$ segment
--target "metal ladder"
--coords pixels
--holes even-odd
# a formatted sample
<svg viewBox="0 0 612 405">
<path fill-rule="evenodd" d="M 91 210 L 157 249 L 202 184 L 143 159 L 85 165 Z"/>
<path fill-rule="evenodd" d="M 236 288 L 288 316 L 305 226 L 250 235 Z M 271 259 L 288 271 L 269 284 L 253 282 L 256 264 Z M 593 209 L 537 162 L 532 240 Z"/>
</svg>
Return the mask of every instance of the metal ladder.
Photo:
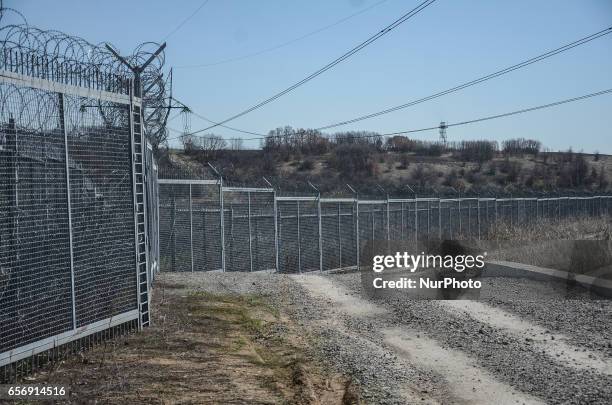
<svg viewBox="0 0 612 405">
<path fill-rule="evenodd" d="M 139 323 L 141 328 L 149 325 L 150 321 L 149 313 L 150 295 L 148 289 L 148 263 L 147 228 L 145 186 L 145 167 L 144 156 L 145 150 L 142 120 L 142 108 L 140 104 L 132 103 L 131 108 L 132 119 L 133 155 L 134 196 L 136 239 L 136 252 L 138 309 L 140 314 Z"/>
</svg>

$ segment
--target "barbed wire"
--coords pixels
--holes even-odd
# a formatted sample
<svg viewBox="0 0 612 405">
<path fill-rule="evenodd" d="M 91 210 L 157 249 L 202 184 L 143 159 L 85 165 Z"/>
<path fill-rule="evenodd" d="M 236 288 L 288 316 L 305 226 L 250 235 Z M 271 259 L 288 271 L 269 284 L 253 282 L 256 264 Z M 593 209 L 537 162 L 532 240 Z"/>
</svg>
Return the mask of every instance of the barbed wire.
<svg viewBox="0 0 612 405">
<path fill-rule="evenodd" d="M 0 0 L 0 69 L 33 77 L 84 87 L 124 94 L 129 94 L 129 80 L 133 78 L 133 72 L 113 55 L 102 43 L 94 44 L 82 38 L 56 30 L 44 30 L 30 25 L 22 14 L 15 10 L 3 7 Z M 143 96 L 145 133 L 150 141 L 156 146 L 164 142 L 167 137 L 166 124 L 169 111 L 167 107 L 171 91 L 171 75 L 165 77 L 163 71 L 165 60 L 164 52 L 159 52 L 141 73 Z M 140 66 L 150 58 L 159 47 L 158 43 L 146 42 L 137 46 L 125 59 L 133 66 Z M 16 13 L 24 22 L 20 24 L 3 24 L 8 12 Z M 112 120 L 113 109 L 99 105 L 103 115 Z"/>
</svg>

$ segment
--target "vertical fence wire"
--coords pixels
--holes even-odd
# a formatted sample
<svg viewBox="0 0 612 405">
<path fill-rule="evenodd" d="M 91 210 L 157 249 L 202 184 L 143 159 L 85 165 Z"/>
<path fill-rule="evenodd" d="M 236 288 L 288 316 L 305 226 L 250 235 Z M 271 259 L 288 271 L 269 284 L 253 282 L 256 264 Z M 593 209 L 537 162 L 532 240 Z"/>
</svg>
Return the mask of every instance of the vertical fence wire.
<svg viewBox="0 0 612 405">
<path fill-rule="evenodd" d="M 38 89 L 1 79 L 0 87 L 0 309 L 0 367 L 13 363 L 15 352 L 32 356 L 42 351 L 46 344 L 62 333 L 66 341 L 77 340 L 77 328 L 85 328 L 79 332 L 86 336 L 95 324 L 137 311 L 136 237 L 134 196 L 129 102 L 127 97 L 113 101 L 73 95 L 71 90 L 55 83 L 51 91 L 42 80 Z M 148 271 L 145 267 L 145 285 Z"/>
<path fill-rule="evenodd" d="M 225 271 L 252 271 L 273 270 L 286 273 L 300 273 L 358 267 L 360 252 L 369 241 L 399 240 L 448 239 L 466 238 L 485 239 L 491 237 L 494 225 L 503 223 L 513 226 L 528 226 L 539 221 L 610 214 L 610 196 L 541 198 L 463 198 L 447 199 L 435 198 L 368 200 L 307 197 L 277 197 L 274 190 L 266 189 L 221 187 L 206 185 L 167 184 L 170 180 L 159 186 L 160 260 L 164 271 L 199 271 L 222 270 L 223 264 L 221 244 L 224 240 Z"/>
</svg>

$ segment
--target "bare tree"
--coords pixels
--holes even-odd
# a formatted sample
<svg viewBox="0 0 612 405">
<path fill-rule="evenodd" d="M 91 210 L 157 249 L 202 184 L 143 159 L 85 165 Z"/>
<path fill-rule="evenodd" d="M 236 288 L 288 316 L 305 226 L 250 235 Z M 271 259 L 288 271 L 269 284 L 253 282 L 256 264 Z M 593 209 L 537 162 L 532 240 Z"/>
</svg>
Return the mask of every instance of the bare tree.
<svg viewBox="0 0 612 405">
<path fill-rule="evenodd" d="M 211 134 L 203 137 L 199 138 L 199 148 L 204 156 L 209 159 L 215 158 L 218 152 L 226 148 L 227 144 L 225 140 L 220 136 Z"/>
<path fill-rule="evenodd" d="M 235 151 L 244 149 L 243 148 L 243 140 L 239 138 L 231 138 L 230 141 L 230 149 Z"/>
</svg>

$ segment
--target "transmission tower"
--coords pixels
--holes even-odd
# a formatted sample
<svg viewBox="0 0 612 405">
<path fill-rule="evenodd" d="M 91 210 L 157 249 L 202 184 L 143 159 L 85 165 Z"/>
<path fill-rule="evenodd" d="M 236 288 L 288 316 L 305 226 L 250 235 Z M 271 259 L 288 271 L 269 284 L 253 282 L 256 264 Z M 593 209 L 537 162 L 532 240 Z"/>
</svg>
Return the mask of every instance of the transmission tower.
<svg viewBox="0 0 612 405">
<path fill-rule="evenodd" d="M 447 131 L 447 126 L 446 122 L 442 121 L 441 123 L 440 121 L 439 132 L 440 136 L 440 140 L 446 147 L 447 141 L 447 134 L 446 129 Z"/>
</svg>

